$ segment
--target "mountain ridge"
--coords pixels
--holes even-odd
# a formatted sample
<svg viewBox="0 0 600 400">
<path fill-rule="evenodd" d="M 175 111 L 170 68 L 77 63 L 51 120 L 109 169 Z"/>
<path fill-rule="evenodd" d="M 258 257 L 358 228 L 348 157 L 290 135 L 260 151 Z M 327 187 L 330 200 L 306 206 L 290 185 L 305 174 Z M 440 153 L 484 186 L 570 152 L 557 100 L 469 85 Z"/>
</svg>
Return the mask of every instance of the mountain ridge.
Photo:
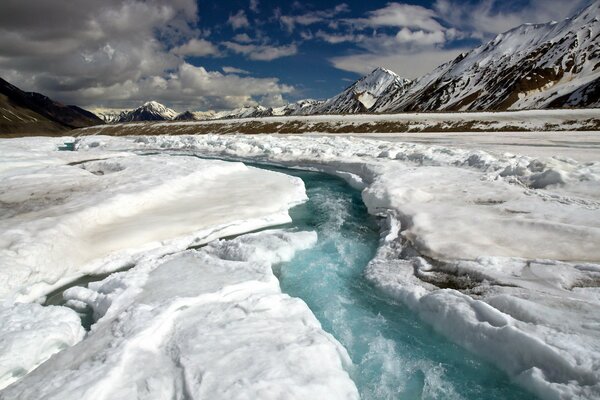
<svg viewBox="0 0 600 400">
<path fill-rule="evenodd" d="M 55 133 L 104 123 L 95 114 L 76 106 L 62 104 L 42 94 L 34 92 L 25 92 L 0 77 L 0 134 L 36 134 Z"/>
</svg>

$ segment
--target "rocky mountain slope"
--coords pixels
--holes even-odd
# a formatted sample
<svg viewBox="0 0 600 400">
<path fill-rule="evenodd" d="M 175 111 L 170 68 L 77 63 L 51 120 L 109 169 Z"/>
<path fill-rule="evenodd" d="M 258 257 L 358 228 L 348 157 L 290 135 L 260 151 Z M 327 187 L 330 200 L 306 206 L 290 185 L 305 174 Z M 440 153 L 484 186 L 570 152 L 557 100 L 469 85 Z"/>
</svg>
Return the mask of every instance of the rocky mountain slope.
<svg viewBox="0 0 600 400">
<path fill-rule="evenodd" d="M 571 107 L 600 107 L 600 1 L 596 1 L 570 18 L 562 21 L 543 24 L 526 24 L 499 35 L 493 40 L 439 67 L 431 73 L 413 82 L 408 89 L 400 88 L 388 91 L 381 96 L 370 110 L 374 112 L 511 110 Z"/>
<path fill-rule="evenodd" d="M 32 92 L 25 92 L 15 86 L 0 78 L 0 135 L 21 134 L 42 134 L 55 133 L 88 126 L 103 124 L 102 120 L 92 113 L 76 106 L 68 106 L 53 100 L 41 94 Z"/>
<path fill-rule="evenodd" d="M 359 113 L 371 111 L 381 98 L 392 92 L 397 96 L 401 96 L 411 84 L 410 80 L 402 78 L 393 72 L 380 67 L 376 69 L 369 74 L 362 78 L 338 95 L 323 102 L 297 111 L 295 114 L 328 114 L 332 113 L 339 114 Z"/>
</svg>

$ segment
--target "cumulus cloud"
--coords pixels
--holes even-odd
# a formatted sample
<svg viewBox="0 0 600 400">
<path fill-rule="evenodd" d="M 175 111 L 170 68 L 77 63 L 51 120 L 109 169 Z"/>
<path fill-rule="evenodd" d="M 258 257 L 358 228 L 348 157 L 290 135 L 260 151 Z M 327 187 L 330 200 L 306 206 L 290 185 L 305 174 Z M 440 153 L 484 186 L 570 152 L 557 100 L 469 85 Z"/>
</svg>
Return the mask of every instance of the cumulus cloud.
<svg viewBox="0 0 600 400">
<path fill-rule="evenodd" d="M 297 54 L 298 50 L 297 45 L 293 44 L 282 46 L 276 46 L 265 44 L 261 45 L 249 44 L 242 44 L 231 42 L 224 42 L 224 46 L 236 53 L 244 55 L 251 60 L 260 61 L 268 61 Z"/>
<path fill-rule="evenodd" d="M 220 54 L 218 48 L 214 44 L 207 40 L 201 38 L 199 39 L 194 38 L 182 45 L 173 49 L 173 52 L 178 55 L 189 56 L 219 56 Z"/>
<path fill-rule="evenodd" d="M 244 10 L 239 10 L 236 14 L 232 15 L 230 15 L 228 20 L 227 23 L 235 30 L 243 28 L 247 28 L 251 26 L 247 18 L 246 14 Z"/>
<path fill-rule="evenodd" d="M 0 75 L 25 90 L 36 90 L 65 103 L 91 107 L 133 107 L 151 98 L 186 109 L 217 109 L 235 107 L 248 104 L 268 94 L 289 94 L 293 88 L 282 84 L 275 78 L 256 79 L 249 76 L 226 75 L 190 65 L 185 60 L 184 56 L 220 56 L 218 46 L 204 38 L 208 33 L 197 28 L 198 12 L 196 0 L 79 0 L 76 6 L 69 0 L 40 1 L 36 0 L 1 0 L 0 5 Z"/>
</svg>

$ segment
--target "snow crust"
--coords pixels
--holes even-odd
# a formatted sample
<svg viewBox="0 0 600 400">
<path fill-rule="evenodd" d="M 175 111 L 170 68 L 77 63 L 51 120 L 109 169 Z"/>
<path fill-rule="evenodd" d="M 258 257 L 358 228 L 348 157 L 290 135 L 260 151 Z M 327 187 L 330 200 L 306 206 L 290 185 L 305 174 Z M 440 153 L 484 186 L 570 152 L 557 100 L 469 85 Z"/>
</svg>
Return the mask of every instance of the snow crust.
<svg viewBox="0 0 600 400">
<path fill-rule="evenodd" d="M 198 152 L 207 155 L 315 169 L 339 175 L 363 191 L 363 198 L 371 213 L 387 217 L 388 230 L 383 236 L 378 254 L 364 274 L 380 289 L 405 303 L 439 331 L 463 346 L 495 363 L 521 384 L 543 398 L 586 399 L 600 397 L 600 318 L 597 312 L 600 298 L 600 161 L 579 162 L 565 157 L 539 158 L 515 154 L 380 140 L 325 136 L 210 136 L 197 136 L 118 138 L 82 138 L 79 148 L 86 148 L 101 140 L 104 148 L 140 150 L 155 149 Z"/>
<path fill-rule="evenodd" d="M 187 156 L 137 155 L 130 152 L 104 151 L 102 143 L 90 143 L 88 152 L 57 152 L 58 145 L 73 138 L 24 138 L 1 141 L 0 184 L 0 384 L 0 398 L 62 399 L 101 398 L 279 398 L 290 393 L 290 398 L 357 398 L 357 392 L 345 369 L 351 366 L 345 350 L 323 330 L 305 303 L 282 294 L 271 265 L 291 258 L 295 251 L 310 247 L 316 240 L 316 233 L 275 231 L 244 236 L 232 241 L 214 240 L 289 222 L 288 208 L 307 200 L 301 179 L 236 163 Z M 86 288 L 74 286 L 65 292 L 68 307 L 39 305 L 47 294 L 82 277 L 126 269 Z M 77 314 L 90 306 L 96 322 L 87 337 Z M 186 250 L 208 244 L 201 250 Z"/>
</svg>

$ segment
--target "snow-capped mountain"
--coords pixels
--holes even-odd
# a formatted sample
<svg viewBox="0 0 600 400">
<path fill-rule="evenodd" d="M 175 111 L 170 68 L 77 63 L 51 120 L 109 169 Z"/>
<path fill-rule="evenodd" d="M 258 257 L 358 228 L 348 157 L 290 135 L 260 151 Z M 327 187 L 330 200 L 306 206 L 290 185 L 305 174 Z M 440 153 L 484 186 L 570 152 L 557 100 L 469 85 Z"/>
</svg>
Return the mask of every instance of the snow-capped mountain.
<svg viewBox="0 0 600 400">
<path fill-rule="evenodd" d="M 157 121 L 174 120 L 179 114 L 175 111 L 155 101 L 148 101 L 141 106 L 132 110 L 104 109 L 97 109 L 93 112 L 106 123 L 140 122 L 145 121 Z"/>
<path fill-rule="evenodd" d="M 380 67 L 376 69 L 369 74 L 359 80 L 335 97 L 331 98 L 320 104 L 298 110 L 295 114 L 341 114 L 365 112 L 369 112 L 381 97 L 389 93 L 394 93 L 401 95 L 406 89 L 410 85 L 411 81 L 400 77 L 392 71 Z"/>
<path fill-rule="evenodd" d="M 379 112 L 420 111 L 506 110 L 569 107 L 596 107 L 600 105 L 600 2 L 596 1 L 572 17 L 562 21 L 543 24 L 526 24 L 499 35 L 494 40 L 458 57 L 454 60 L 439 67 L 431 73 L 415 81 L 407 90 L 403 88 L 387 92 L 377 100 L 370 111 Z"/>
<path fill-rule="evenodd" d="M 118 122 L 150 121 L 157 121 L 172 120 L 176 118 L 178 114 L 177 112 L 155 101 L 150 101 L 143 104 L 143 105 L 120 116 Z"/>
<path fill-rule="evenodd" d="M 106 122 L 173 120 L 229 119 L 295 115 L 408 112 L 413 111 L 453 111 L 516 110 L 573 107 L 600 107 L 600 0 L 596 0 L 573 16 L 560 22 L 551 22 L 543 24 L 525 24 L 499 35 L 491 41 L 457 57 L 426 75 L 413 81 L 403 78 L 384 68 L 378 68 L 356 82 L 341 93 L 325 101 L 303 100 L 280 107 L 249 106 L 227 111 L 203 113 L 182 113 L 178 118 L 176 112 L 156 102 L 149 102 L 137 109 L 117 115 L 98 115 Z"/>
<path fill-rule="evenodd" d="M 95 109 L 91 111 L 106 123 L 118 123 L 122 117 L 123 117 L 131 110 L 108 109 Z"/>
<path fill-rule="evenodd" d="M 305 113 L 309 110 L 315 107 L 324 103 L 324 101 L 309 99 L 305 99 L 292 103 L 288 104 L 284 106 L 273 108 L 271 110 L 271 115 L 275 116 L 300 115 Z"/>
</svg>

